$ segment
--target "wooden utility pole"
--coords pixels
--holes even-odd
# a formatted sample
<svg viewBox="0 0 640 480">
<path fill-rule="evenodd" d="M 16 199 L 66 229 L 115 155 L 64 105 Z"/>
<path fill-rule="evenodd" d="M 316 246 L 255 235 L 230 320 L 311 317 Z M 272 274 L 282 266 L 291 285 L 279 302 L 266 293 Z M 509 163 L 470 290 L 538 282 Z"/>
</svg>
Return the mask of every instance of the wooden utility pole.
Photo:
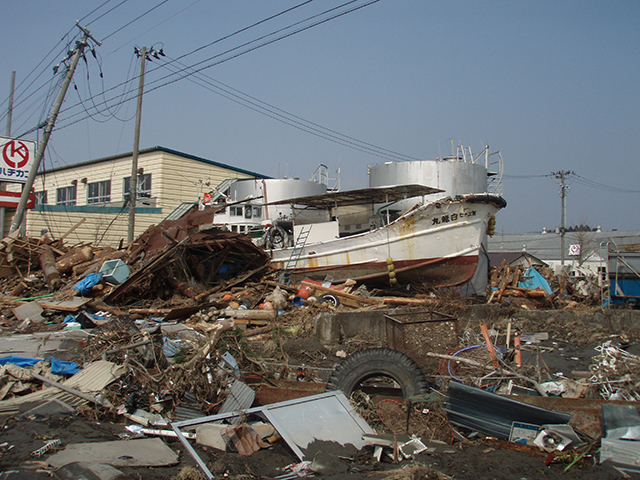
<svg viewBox="0 0 640 480">
<path fill-rule="evenodd" d="M 567 193 L 570 187 L 564 183 L 567 175 L 576 174 L 572 171 L 568 171 L 563 170 L 554 173 L 555 177 L 556 178 L 561 180 L 560 196 L 561 198 L 561 225 L 560 229 L 561 241 L 561 266 L 564 267 L 565 263 L 565 243 L 566 221 L 566 199 Z"/>
<path fill-rule="evenodd" d="M 7 114 L 7 119 L 6 136 L 11 138 L 12 116 L 13 104 L 14 100 L 15 80 L 16 72 L 12 70 L 12 74 L 10 86 L 10 93 Z M 5 207 L 0 207 L 0 238 L 5 238 L 5 215 L 6 211 Z M 0 190 L 6 190 L 6 186 L 5 182 L 0 182 Z"/>
<path fill-rule="evenodd" d="M 139 144 L 141 120 L 142 104 L 144 85 L 145 64 L 147 55 L 147 50 L 144 46 L 140 52 L 136 47 L 136 54 L 141 57 L 141 62 L 138 93 L 136 118 L 134 138 L 134 144 L 132 156 L 132 171 L 130 181 L 129 203 L 128 244 L 134 240 L 135 222 L 135 209 L 137 197 L 138 156 L 139 152 Z"/>
<path fill-rule="evenodd" d="M 8 106 L 7 119 L 6 136 L 9 137 L 11 136 L 12 118 L 12 114 L 14 98 L 15 81 L 16 73 L 15 71 L 12 71 L 12 75 L 11 79 L 10 90 L 9 102 Z"/>
<path fill-rule="evenodd" d="M 81 40 L 77 42 L 71 65 L 68 69 L 63 85 L 49 117 L 41 140 L 38 146 L 33 164 L 23 188 L 22 194 L 11 225 L 10 232 L 11 233 L 18 229 L 23 219 L 29 194 L 32 188 L 42 158 L 62 104 L 79 60 L 83 53 L 90 37 L 96 44 L 101 45 L 101 43 L 93 38 L 87 29 L 77 25 L 83 32 L 83 36 Z"/>
</svg>

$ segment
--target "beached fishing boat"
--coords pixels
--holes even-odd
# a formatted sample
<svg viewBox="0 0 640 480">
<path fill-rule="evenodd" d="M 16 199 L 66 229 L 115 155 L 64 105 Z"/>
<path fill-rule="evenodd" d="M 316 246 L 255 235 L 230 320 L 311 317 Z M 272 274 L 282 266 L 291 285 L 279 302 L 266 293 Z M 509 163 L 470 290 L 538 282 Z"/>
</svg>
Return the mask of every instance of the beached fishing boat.
<svg viewBox="0 0 640 480">
<path fill-rule="evenodd" d="M 305 279 L 322 281 L 329 276 L 335 282 L 351 279 L 370 285 L 389 283 L 390 264 L 397 280 L 401 284 L 415 282 L 434 288 L 461 285 L 470 280 L 476 271 L 479 256 L 490 220 L 497 211 L 506 206 L 506 201 L 498 195 L 484 194 L 470 194 L 444 198 L 424 204 L 420 198 L 440 191 L 423 185 L 405 185 L 401 186 L 369 188 L 287 200 L 276 203 L 309 208 L 322 209 L 368 203 L 377 204 L 397 202 L 403 199 L 415 198 L 416 204 L 401 216 L 382 225 L 354 235 L 340 237 L 336 214 L 329 222 L 293 226 L 294 245 L 286 248 L 269 248 L 272 265 L 283 272 L 283 277 L 295 282 Z M 277 224 L 272 226 L 269 235 L 276 234 Z M 314 237 L 314 228 L 321 233 Z"/>
</svg>

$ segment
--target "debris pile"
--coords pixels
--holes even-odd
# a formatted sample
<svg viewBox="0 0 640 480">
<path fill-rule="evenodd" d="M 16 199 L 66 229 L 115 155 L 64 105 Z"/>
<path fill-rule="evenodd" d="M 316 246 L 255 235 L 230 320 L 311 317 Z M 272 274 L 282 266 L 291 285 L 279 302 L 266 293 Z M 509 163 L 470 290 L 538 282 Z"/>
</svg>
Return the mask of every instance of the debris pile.
<svg viewBox="0 0 640 480">
<path fill-rule="evenodd" d="M 573 308 L 579 305 L 584 306 L 594 306 L 601 305 L 605 299 L 602 280 L 599 276 L 593 274 L 578 276 L 570 276 L 556 275 L 547 267 L 542 266 L 508 265 L 504 259 L 500 266 L 491 267 L 489 287 L 488 303 L 499 303 L 508 302 L 525 309 L 556 308 Z"/>
<path fill-rule="evenodd" d="M 540 477 L 549 469 L 579 478 L 579 469 L 590 468 L 598 478 L 617 478 L 618 468 L 637 473 L 635 445 L 623 439 L 640 439 L 640 417 L 634 404 L 640 397 L 639 352 L 633 353 L 635 333 L 603 323 L 587 326 L 570 317 L 554 317 L 563 296 L 558 286 L 533 269 L 503 267 L 492 272 L 491 305 L 474 306 L 450 292 L 414 292 L 400 288 L 370 291 L 352 281 L 336 284 L 306 280 L 296 285 L 281 284 L 270 269 L 268 256 L 245 236 L 178 223 L 152 228 L 126 248 L 110 249 L 88 245 L 64 246 L 64 240 L 5 238 L 0 246 L 0 268 L 4 268 L 0 346 L 0 418 L 5 436 L 0 451 L 4 471 L 41 473 L 58 478 L 112 478 L 121 473 L 152 478 L 177 478 L 190 468 L 190 478 L 241 477 L 293 478 L 306 475 L 361 474 L 386 471 L 386 478 L 401 478 L 399 467 L 435 478 L 464 478 L 464 463 L 486 458 L 489 465 L 505 452 Z"/>
</svg>

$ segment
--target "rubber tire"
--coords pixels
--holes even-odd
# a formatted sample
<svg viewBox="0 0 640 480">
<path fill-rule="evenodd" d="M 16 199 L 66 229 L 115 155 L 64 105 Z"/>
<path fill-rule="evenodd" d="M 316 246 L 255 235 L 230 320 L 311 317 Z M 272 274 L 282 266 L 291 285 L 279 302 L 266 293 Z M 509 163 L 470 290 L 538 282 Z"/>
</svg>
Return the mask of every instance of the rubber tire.
<svg viewBox="0 0 640 480">
<path fill-rule="evenodd" d="M 404 399 L 418 395 L 430 393 L 430 385 L 419 365 L 402 352 L 387 348 L 374 348 L 358 352 L 342 361 L 334 371 L 329 379 L 326 387 L 326 391 L 340 390 L 349 397 L 360 383 L 370 378 L 378 376 L 390 377 L 398 383 L 402 390 Z"/>
<path fill-rule="evenodd" d="M 337 308 L 340 304 L 340 302 L 338 296 L 333 294 L 326 294 L 322 296 L 323 301 L 328 303 L 335 308 Z"/>
</svg>

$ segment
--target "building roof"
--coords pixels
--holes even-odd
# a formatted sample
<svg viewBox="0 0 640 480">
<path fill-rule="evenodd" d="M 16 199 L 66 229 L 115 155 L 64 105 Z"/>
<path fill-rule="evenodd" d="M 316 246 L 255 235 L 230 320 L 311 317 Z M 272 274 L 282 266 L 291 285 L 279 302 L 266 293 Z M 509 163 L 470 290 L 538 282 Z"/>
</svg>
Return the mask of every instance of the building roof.
<svg viewBox="0 0 640 480">
<path fill-rule="evenodd" d="M 319 208 L 330 208 L 334 206 L 346 206 L 361 205 L 367 203 L 385 203 L 423 195 L 427 195 L 444 191 L 436 188 L 420 185 L 412 185 L 405 185 L 381 187 L 372 187 L 360 189 L 335 192 L 330 192 L 325 194 L 301 197 L 270 202 L 269 205 L 278 205 L 287 204 L 304 205 Z"/>
<path fill-rule="evenodd" d="M 508 265 L 512 264 L 517 260 L 523 257 L 529 260 L 533 264 L 537 264 L 546 265 L 546 262 L 527 252 L 505 252 L 501 251 L 499 252 L 492 252 L 488 253 L 490 264 L 490 268 L 494 266 L 499 267 L 502 263 L 504 259 Z"/>
<path fill-rule="evenodd" d="M 157 151 L 163 152 L 180 156 L 189 159 L 216 166 L 237 172 L 260 178 L 270 179 L 271 177 L 258 173 L 236 167 L 200 157 L 170 149 L 162 146 L 156 146 L 138 151 L 140 155 Z M 63 166 L 46 170 L 46 172 L 39 172 L 39 174 L 56 172 L 74 168 L 81 166 L 85 166 L 119 159 L 123 158 L 132 157 L 133 152 L 129 152 L 111 156 Z"/>
<path fill-rule="evenodd" d="M 561 238 L 560 234 L 553 232 L 541 233 L 497 234 L 488 239 L 488 253 L 508 252 L 526 252 L 546 262 L 561 260 Z M 632 242 L 640 244 L 640 231 L 609 231 L 565 232 L 565 260 L 573 259 L 568 254 L 569 245 L 580 244 L 588 251 L 582 253 L 589 255 L 589 251 L 600 253 L 602 257 L 607 257 L 607 244 L 613 245 Z"/>
</svg>

